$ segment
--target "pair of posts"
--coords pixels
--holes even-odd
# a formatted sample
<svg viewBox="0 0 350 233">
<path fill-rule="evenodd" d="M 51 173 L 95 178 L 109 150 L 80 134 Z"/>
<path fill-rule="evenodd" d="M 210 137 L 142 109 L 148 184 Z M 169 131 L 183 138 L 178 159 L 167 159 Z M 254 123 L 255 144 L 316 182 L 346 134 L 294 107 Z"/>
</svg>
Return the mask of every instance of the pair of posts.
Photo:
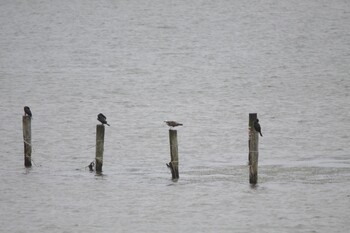
<svg viewBox="0 0 350 233">
<path fill-rule="evenodd" d="M 30 116 L 26 115 L 22 117 L 23 130 L 24 152 L 24 166 L 27 167 L 31 167 L 32 165 L 32 161 L 31 157 L 32 153 L 31 132 L 31 122 L 32 118 Z M 103 125 L 97 125 L 96 128 L 96 154 L 95 158 L 96 162 L 96 166 L 95 168 L 98 173 L 102 172 L 103 159 L 104 143 L 105 126 Z"/>
</svg>

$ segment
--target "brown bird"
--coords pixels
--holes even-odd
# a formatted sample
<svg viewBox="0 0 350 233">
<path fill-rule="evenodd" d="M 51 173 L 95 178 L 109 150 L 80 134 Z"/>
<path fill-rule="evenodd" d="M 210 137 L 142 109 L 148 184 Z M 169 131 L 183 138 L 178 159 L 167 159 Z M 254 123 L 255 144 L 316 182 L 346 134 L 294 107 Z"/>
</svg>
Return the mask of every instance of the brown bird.
<svg viewBox="0 0 350 233">
<path fill-rule="evenodd" d="M 30 108 L 27 106 L 24 107 L 25 117 L 27 115 L 31 118 L 32 118 L 32 114 Z"/>
<path fill-rule="evenodd" d="M 163 121 L 170 127 L 182 126 L 184 125 L 175 121 Z"/>
</svg>

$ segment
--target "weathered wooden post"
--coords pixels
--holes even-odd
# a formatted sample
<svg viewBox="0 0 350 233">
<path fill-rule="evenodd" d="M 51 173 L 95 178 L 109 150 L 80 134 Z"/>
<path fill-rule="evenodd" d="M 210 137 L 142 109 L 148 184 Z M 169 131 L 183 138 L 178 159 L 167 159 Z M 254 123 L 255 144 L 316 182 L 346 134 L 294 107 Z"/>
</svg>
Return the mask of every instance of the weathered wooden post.
<svg viewBox="0 0 350 233">
<path fill-rule="evenodd" d="M 254 124 L 257 119 L 257 113 L 250 113 L 249 116 L 249 143 L 248 141 L 249 147 L 249 180 L 250 184 L 256 184 L 258 180 L 258 155 L 259 133 L 255 131 L 254 126 Z"/>
<path fill-rule="evenodd" d="M 96 153 L 95 157 L 96 163 L 95 162 L 96 167 L 95 168 L 97 173 L 101 173 L 102 171 L 103 160 L 104 142 L 105 126 L 102 124 L 96 126 Z"/>
<path fill-rule="evenodd" d="M 179 179 L 178 162 L 178 149 L 177 134 L 177 130 L 169 129 L 169 134 L 170 148 L 170 152 L 171 160 L 169 164 L 169 167 L 171 171 L 173 180 L 178 179 Z"/>
<path fill-rule="evenodd" d="M 24 115 L 22 119 L 23 128 L 23 132 L 24 150 L 24 163 L 25 167 L 30 167 L 32 166 L 31 159 L 32 148 L 31 141 L 31 117 L 27 115 Z"/>
</svg>

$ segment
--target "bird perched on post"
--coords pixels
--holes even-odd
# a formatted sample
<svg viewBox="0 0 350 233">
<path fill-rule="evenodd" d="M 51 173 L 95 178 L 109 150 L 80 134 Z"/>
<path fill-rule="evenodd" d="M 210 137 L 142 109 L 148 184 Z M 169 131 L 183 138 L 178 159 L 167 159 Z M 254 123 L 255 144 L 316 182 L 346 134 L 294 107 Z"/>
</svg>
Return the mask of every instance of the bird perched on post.
<svg viewBox="0 0 350 233">
<path fill-rule="evenodd" d="M 27 106 L 24 107 L 25 117 L 27 115 L 31 118 L 32 118 L 32 114 L 30 108 Z"/>
<path fill-rule="evenodd" d="M 184 125 L 175 121 L 164 121 L 168 126 L 173 128 L 177 126 L 182 126 Z"/>
<path fill-rule="evenodd" d="M 105 124 L 109 126 L 111 126 L 107 123 L 106 118 L 102 113 L 99 113 L 97 119 L 99 121 L 103 124 L 101 125 Z"/>
<path fill-rule="evenodd" d="M 263 136 L 261 132 L 261 127 L 259 123 L 259 119 L 255 119 L 257 120 L 254 122 L 254 129 L 258 132 L 259 132 L 261 136 Z"/>
</svg>

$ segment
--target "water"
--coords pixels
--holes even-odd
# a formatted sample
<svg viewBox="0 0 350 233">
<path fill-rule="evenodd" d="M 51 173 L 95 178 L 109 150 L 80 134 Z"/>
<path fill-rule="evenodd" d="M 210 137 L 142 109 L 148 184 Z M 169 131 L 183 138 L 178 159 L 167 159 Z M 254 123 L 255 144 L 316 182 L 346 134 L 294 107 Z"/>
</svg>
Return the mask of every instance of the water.
<svg viewBox="0 0 350 233">
<path fill-rule="evenodd" d="M 1 232 L 316 232 L 345 232 L 349 229 L 350 185 L 350 125 L 348 121 L 350 96 L 350 2 L 341 0 L 331 1 L 208 1 L 162 1 L 158 0 L 138 1 L 81 1 L 2 1 L 0 3 L 0 100 L 0 154 L 2 168 L 0 172 L 0 218 Z M 249 112 L 257 112 L 264 136 L 260 141 L 258 186 L 252 188 L 248 183 L 247 151 L 248 117 Z M 96 176 L 85 168 L 94 158 L 96 115 L 103 111 L 112 127 L 106 128 L 103 176 Z M 167 119 L 181 121 L 184 125 L 178 132 L 180 167 L 180 178 L 177 183 L 170 180 L 171 175 L 164 164 L 170 160 L 167 128 L 162 122 Z M 23 105 L 29 105 L 33 113 L 32 129 L 33 159 L 35 163 L 31 169 L 23 168 L 23 150 L 21 118 Z"/>
</svg>

